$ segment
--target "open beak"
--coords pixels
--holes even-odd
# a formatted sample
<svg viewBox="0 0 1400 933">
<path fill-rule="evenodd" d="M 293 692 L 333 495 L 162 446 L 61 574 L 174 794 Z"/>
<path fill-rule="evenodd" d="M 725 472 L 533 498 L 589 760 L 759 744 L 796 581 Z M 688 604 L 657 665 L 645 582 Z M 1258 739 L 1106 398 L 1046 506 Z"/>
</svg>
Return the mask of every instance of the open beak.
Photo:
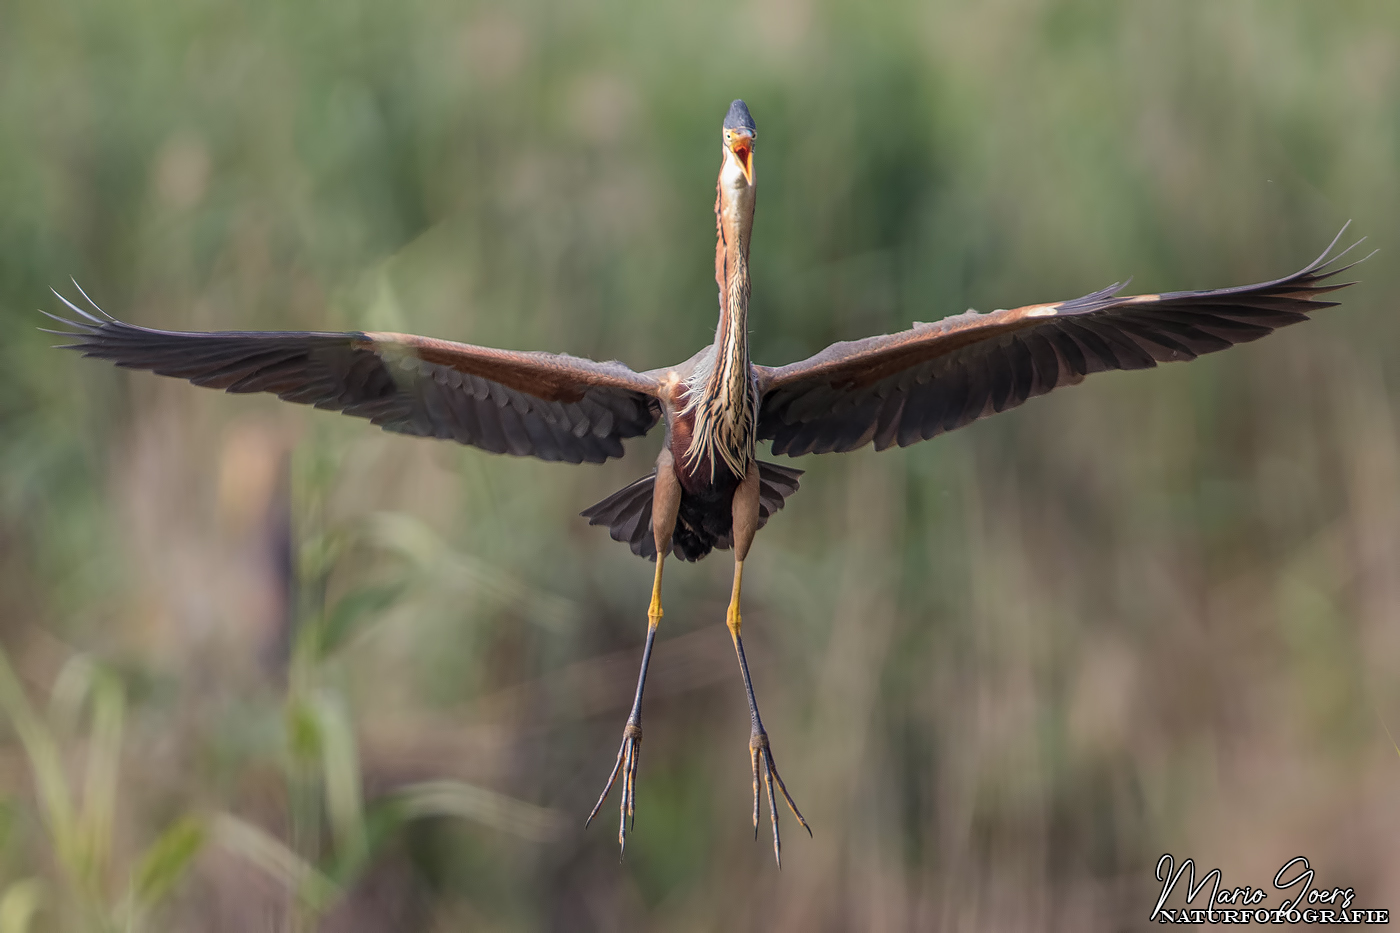
<svg viewBox="0 0 1400 933">
<path fill-rule="evenodd" d="M 730 143 L 730 149 L 742 170 L 749 185 L 753 185 L 753 148 L 754 140 L 752 136 L 736 135 Z"/>
</svg>

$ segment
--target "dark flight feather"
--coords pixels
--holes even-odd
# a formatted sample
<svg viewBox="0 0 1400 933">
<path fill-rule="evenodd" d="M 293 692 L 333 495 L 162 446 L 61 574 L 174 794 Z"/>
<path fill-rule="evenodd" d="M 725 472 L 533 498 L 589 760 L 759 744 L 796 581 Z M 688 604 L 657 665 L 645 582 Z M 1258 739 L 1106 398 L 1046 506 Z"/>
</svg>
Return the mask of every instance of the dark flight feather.
<svg viewBox="0 0 1400 933">
<path fill-rule="evenodd" d="M 1311 312 L 1337 304 L 1317 297 L 1352 283 L 1323 284 L 1352 265 L 1335 265 L 1353 246 L 1329 258 L 1341 233 L 1318 259 L 1293 275 L 1261 284 L 1215 290 L 1118 297 L 1119 284 L 1070 301 L 981 314 L 969 312 L 899 333 L 832 345 L 808 360 L 777 368 L 757 367 L 762 395 L 757 437 L 772 440 L 774 453 L 796 455 L 854 450 L 873 441 L 878 449 L 910 445 L 1020 404 L 1095 372 L 1150 368 L 1161 362 L 1186 360 L 1260 338 L 1280 327 L 1306 320 Z"/>
<path fill-rule="evenodd" d="M 448 439 L 493 452 L 575 463 L 598 462 L 623 455 L 622 440 L 645 434 L 661 416 L 652 381 L 617 363 L 604 363 L 556 354 L 507 352 L 399 334 L 287 332 L 182 333 L 149 329 L 90 314 L 59 296 L 81 319 L 54 318 L 70 330 L 58 333 L 74 340 L 65 347 L 129 368 L 142 369 L 235 393 L 268 392 L 287 400 L 357 416 L 399 433 Z"/>
</svg>

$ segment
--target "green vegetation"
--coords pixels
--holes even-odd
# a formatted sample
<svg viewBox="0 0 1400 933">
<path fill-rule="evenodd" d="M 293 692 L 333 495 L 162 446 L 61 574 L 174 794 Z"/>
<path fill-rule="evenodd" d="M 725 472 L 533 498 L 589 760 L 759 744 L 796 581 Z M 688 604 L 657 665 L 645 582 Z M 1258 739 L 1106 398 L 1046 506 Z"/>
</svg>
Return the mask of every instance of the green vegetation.
<svg viewBox="0 0 1400 933">
<path fill-rule="evenodd" d="M 1372 907 L 1396 889 L 1400 775 L 1381 721 L 1400 722 L 1400 486 L 1394 248 L 1400 217 L 1400 6 L 1252 0 L 679 4 L 524 2 L 12 2 L 0 5 L 0 801 L 0 930 L 1123 929 L 1151 911 L 1155 859 L 1167 850 L 1257 886 L 1298 853 Z M 803 489 L 759 536 L 746 580 L 745 637 L 775 754 L 816 835 L 788 833 L 782 874 L 750 836 L 746 709 L 723 622 L 728 555 L 667 571 L 665 618 L 649 684 L 637 830 L 619 867 L 612 824 L 580 825 L 613 761 L 644 630 L 651 570 L 575 513 L 649 469 L 659 438 L 638 442 L 625 462 L 587 469 L 515 460 L 391 435 L 339 416 L 123 372 L 51 350 L 39 314 L 74 277 L 106 310 L 140 324 L 177 329 L 388 329 L 657 365 L 686 358 L 714 334 L 712 199 L 720 119 L 741 95 L 759 123 L 752 328 L 756 361 L 785 363 L 828 344 L 958 312 L 1076 296 L 1131 275 L 1135 291 L 1214 287 L 1273 278 L 1312 260 L 1347 218 L 1379 248 L 1340 309 L 1251 346 L 1158 372 L 1109 374 L 915 449 L 806 459 Z"/>
</svg>

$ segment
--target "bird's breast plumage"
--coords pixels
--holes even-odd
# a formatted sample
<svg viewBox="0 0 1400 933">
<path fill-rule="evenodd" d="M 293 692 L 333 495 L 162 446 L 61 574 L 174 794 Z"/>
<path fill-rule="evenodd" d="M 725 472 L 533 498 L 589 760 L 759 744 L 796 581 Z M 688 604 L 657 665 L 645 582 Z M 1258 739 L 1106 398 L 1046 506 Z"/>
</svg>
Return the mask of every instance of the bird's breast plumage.
<svg viewBox="0 0 1400 933">
<path fill-rule="evenodd" d="M 733 404 L 715 397 L 708 398 L 698 387 L 681 385 L 676 392 L 674 413 L 670 422 L 670 447 L 678 477 L 685 491 L 692 495 L 701 495 L 716 491 L 731 491 L 743 477 L 754 454 L 754 407 L 752 399 Z"/>
</svg>

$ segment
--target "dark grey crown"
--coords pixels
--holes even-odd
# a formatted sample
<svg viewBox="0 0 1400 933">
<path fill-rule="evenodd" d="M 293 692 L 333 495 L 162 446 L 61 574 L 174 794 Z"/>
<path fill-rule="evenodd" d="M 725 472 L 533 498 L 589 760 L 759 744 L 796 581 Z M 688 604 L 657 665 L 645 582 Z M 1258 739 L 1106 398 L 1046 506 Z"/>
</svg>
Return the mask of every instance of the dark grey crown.
<svg viewBox="0 0 1400 933">
<path fill-rule="evenodd" d="M 745 129 L 756 136 L 756 125 L 744 101 L 738 98 L 732 102 L 722 126 L 726 129 Z"/>
</svg>

